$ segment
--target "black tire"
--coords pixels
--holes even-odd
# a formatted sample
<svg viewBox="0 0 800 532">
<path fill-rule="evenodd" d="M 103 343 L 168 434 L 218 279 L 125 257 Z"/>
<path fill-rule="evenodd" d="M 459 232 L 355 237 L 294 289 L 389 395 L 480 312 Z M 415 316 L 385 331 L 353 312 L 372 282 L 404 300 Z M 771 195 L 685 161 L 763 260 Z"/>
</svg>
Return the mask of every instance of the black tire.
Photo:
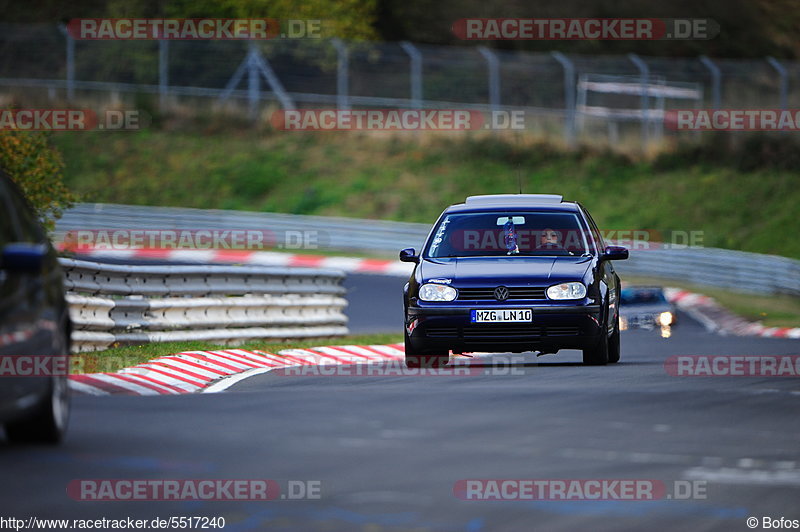
<svg viewBox="0 0 800 532">
<path fill-rule="evenodd" d="M 607 328 L 603 327 L 603 333 L 596 346 L 583 350 L 583 365 L 606 365 L 609 361 L 609 338 L 605 332 Z"/>
<path fill-rule="evenodd" d="M 5 424 L 5 429 L 8 439 L 15 443 L 38 443 L 55 444 L 60 443 L 66 432 L 69 416 L 70 404 L 68 380 L 67 376 L 56 376 L 51 378 L 47 395 L 42 401 L 33 414 L 25 418 Z"/>
<path fill-rule="evenodd" d="M 619 316 L 617 316 L 616 323 L 614 331 L 609 339 L 608 346 L 608 363 L 617 363 L 620 359 L 620 339 Z"/>
<path fill-rule="evenodd" d="M 440 368 L 445 366 L 449 360 L 449 353 L 422 351 L 413 348 L 408 338 L 407 334 L 404 335 L 405 345 L 405 363 L 408 368 Z"/>
</svg>

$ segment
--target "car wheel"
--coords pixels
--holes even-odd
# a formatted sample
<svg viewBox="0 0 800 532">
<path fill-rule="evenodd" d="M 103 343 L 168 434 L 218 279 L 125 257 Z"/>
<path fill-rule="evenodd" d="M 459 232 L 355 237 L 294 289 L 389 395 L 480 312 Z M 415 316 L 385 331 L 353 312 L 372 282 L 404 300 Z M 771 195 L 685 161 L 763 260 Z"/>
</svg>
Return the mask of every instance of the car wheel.
<svg viewBox="0 0 800 532">
<path fill-rule="evenodd" d="M 449 359 L 449 353 L 445 352 L 443 353 L 425 352 L 413 348 L 406 333 L 404 336 L 405 344 L 405 358 L 406 366 L 410 368 L 437 368 L 444 367 L 447 363 Z"/>
<path fill-rule="evenodd" d="M 583 349 L 583 363 L 586 365 L 606 365 L 609 361 L 609 339 L 606 333 L 605 335 L 606 327 L 601 328 L 604 332 L 596 345 L 588 349 Z"/>
<path fill-rule="evenodd" d="M 614 331 L 609 339 L 608 344 L 608 363 L 617 363 L 620 358 L 620 337 L 619 316 L 617 316 L 616 325 Z"/>
<path fill-rule="evenodd" d="M 42 443 L 57 444 L 63 439 L 67 428 L 70 410 L 70 400 L 68 376 L 64 375 L 52 377 L 48 386 L 48 392 L 33 414 L 23 419 L 8 423 L 4 427 L 9 440 L 16 443 Z"/>
</svg>

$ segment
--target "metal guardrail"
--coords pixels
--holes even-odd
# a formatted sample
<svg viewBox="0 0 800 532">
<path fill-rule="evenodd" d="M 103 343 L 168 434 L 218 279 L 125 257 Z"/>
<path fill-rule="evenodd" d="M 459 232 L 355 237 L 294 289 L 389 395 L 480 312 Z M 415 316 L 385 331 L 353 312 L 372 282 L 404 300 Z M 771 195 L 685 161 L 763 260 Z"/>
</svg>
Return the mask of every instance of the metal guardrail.
<svg viewBox="0 0 800 532">
<path fill-rule="evenodd" d="M 620 274 L 643 275 L 683 281 L 702 286 L 726 288 L 742 292 L 768 294 L 784 294 L 800 296 L 800 261 L 784 257 L 713 248 L 687 248 L 631 250 L 629 260 L 614 263 Z"/>
<path fill-rule="evenodd" d="M 74 348 L 79 351 L 102 349 L 118 344 L 200 340 L 230 344 L 259 339 L 301 338 L 345 335 L 348 331 L 343 310 L 347 304 L 342 283 L 345 274 L 341 271 L 304 268 L 293 269 L 272 267 L 211 265 L 205 266 L 172 266 L 114 265 L 62 258 L 60 262 L 66 274 L 65 285 L 74 329 L 72 337 Z"/>
<path fill-rule="evenodd" d="M 67 232 L 83 230 L 180 230 L 195 231 L 199 229 L 272 231 L 281 243 L 286 232 L 314 232 L 314 241 L 322 248 L 360 252 L 384 252 L 393 256 L 403 247 L 421 248 L 431 226 L 426 224 L 301 215 L 236 211 L 83 203 L 69 209 L 57 223 L 55 233 L 56 240 L 62 239 Z"/>
<path fill-rule="evenodd" d="M 159 207 L 147 207 L 105 204 L 80 204 L 65 213 L 56 226 L 57 236 L 63 236 L 67 231 L 101 229 L 197 230 L 198 228 L 271 230 L 277 233 L 281 231 L 319 231 L 321 247 L 337 250 L 387 254 L 395 257 L 399 249 L 410 247 L 420 249 L 430 229 L 427 224 L 283 214 Z M 779 293 L 800 296 L 800 261 L 783 257 L 714 248 L 704 248 L 638 249 L 634 246 L 631 251 L 629 260 L 615 263 L 620 273 L 681 280 L 703 286 L 714 286 L 746 292 L 772 294 Z"/>
</svg>

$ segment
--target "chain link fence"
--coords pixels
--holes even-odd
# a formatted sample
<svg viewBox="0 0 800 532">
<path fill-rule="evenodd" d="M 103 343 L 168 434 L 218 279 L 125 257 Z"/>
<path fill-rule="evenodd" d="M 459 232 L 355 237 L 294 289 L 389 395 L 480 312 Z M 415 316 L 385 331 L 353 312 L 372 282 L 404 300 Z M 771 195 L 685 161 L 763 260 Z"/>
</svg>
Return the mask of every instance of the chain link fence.
<svg viewBox="0 0 800 532">
<path fill-rule="evenodd" d="M 165 110 L 180 103 L 209 110 L 209 103 L 240 110 L 256 120 L 271 108 L 457 108 L 487 110 L 524 110 L 526 128 L 553 135 L 562 134 L 568 143 L 605 139 L 615 143 L 628 134 L 644 142 L 665 133 L 659 123 L 664 110 L 692 108 L 800 108 L 800 91 L 792 90 L 800 73 L 800 62 L 735 59 L 643 57 L 635 55 L 571 55 L 491 50 L 483 47 L 432 46 L 409 43 L 342 42 L 336 39 L 308 39 L 257 41 L 182 40 L 165 41 L 117 40 L 77 41 L 56 25 L 0 25 L 0 87 L 5 105 L 12 101 L 62 102 L 96 101 L 100 94 L 115 104 L 134 105 L 149 94 L 155 108 Z M 615 92 L 612 84 L 599 91 L 583 91 L 582 81 L 593 79 L 614 80 L 628 89 Z M 691 97 L 673 98 L 676 88 L 691 90 Z"/>
</svg>

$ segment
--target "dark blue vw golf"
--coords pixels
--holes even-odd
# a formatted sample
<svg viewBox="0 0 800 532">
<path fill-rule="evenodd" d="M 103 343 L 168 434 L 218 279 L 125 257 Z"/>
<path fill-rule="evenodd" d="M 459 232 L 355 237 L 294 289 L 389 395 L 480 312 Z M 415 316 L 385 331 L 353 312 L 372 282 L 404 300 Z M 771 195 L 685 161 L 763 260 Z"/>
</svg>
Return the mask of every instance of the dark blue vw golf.
<svg viewBox="0 0 800 532">
<path fill-rule="evenodd" d="M 406 363 L 411 367 L 440 366 L 448 362 L 449 352 L 513 352 L 536 351 L 540 354 L 556 353 L 560 349 L 582 349 L 584 364 L 600 365 L 617 362 L 620 356 L 619 321 L 618 308 L 620 281 L 610 261 L 628 258 L 628 249 L 616 246 L 606 246 L 595 223 L 585 208 L 578 203 L 565 201 L 558 195 L 528 194 L 469 196 L 464 203 L 450 206 L 441 215 L 428 236 L 421 255 L 411 248 L 400 251 L 400 261 L 417 263 L 404 291 Z"/>
</svg>

